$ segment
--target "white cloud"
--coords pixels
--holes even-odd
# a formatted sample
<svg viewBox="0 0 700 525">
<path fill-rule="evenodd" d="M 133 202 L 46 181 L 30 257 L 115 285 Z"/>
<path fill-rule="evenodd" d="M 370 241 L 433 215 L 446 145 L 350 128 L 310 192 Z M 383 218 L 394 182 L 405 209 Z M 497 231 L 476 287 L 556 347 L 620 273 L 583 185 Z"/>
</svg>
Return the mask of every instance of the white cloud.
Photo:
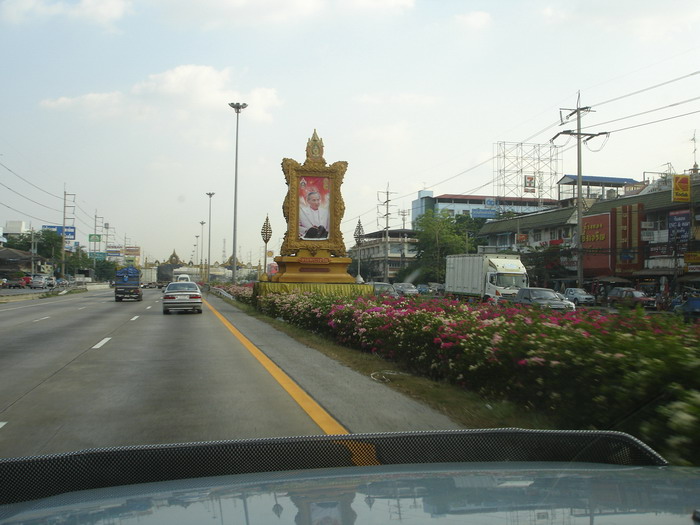
<svg viewBox="0 0 700 525">
<path fill-rule="evenodd" d="M 356 101 L 361 104 L 383 106 L 408 106 L 423 107 L 436 105 L 438 101 L 436 97 L 429 95 L 425 95 L 417 93 L 401 93 L 391 94 L 369 93 L 364 93 L 355 97 Z"/>
<path fill-rule="evenodd" d="M 337 4 L 341 7 L 347 7 L 355 9 L 370 10 L 378 11 L 379 10 L 403 10 L 415 8 L 415 0 L 340 0 Z"/>
<path fill-rule="evenodd" d="M 323 10 L 327 4 L 327 0 L 198 0 L 194 2 L 190 0 L 147 0 L 162 11 L 164 17 L 169 18 L 179 23 L 196 24 L 207 29 L 216 29 L 221 27 L 260 24 L 277 24 L 282 23 L 287 24 L 299 19 L 304 19 L 315 15 Z"/>
<path fill-rule="evenodd" d="M 466 13 L 454 16 L 457 22 L 460 26 L 471 29 L 481 29 L 491 24 L 491 16 L 489 13 L 482 11 L 473 11 L 475 12 Z"/>
<path fill-rule="evenodd" d="M 232 71 L 228 68 L 220 70 L 207 66 L 195 65 L 183 65 L 164 72 L 152 75 L 125 92 L 91 93 L 73 97 L 63 97 L 41 101 L 41 106 L 53 110 L 80 112 L 94 119 L 124 119 L 128 125 L 138 120 L 139 125 L 158 130 L 174 130 L 189 142 L 216 149 L 230 148 L 230 140 L 221 139 L 228 134 L 221 128 L 232 125 L 234 112 L 225 106 L 230 102 L 237 101 L 249 103 L 245 116 L 260 123 L 273 120 L 272 110 L 282 104 L 275 89 L 260 87 L 244 92 L 233 90 Z M 231 119 L 224 118 L 227 111 L 231 112 Z"/>
<path fill-rule="evenodd" d="M 550 23 L 567 21 L 570 17 L 569 13 L 563 10 L 557 8 L 551 7 L 547 7 L 542 10 L 541 14 L 545 21 Z"/>
<path fill-rule="evenodd" d="M 102 25 L 108 26 L 120 20 L 132 12 L 132 0 L 81 0 L 77 2 L 54 1 L 48 0 L 4 0 L 0 5 L 0 18 L 17 24 L 26 22 L 30 20 L 57 17 L 63 17 L 81 20 Z"/>
</svg>

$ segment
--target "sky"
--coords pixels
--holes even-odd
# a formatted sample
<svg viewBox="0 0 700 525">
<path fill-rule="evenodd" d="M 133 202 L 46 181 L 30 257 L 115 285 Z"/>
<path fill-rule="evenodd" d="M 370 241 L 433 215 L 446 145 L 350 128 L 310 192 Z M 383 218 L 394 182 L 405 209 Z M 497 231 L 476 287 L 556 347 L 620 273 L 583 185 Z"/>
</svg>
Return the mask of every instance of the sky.
<svg viewBox="0 0 700 525">
<path fill-rule="evenodd" d="M 401 210 L 409 210 L 421 189 L 435 194 L 498 195 L 497 143 L 561 145 L 558 173 L 577 172 L 575 139 L 557 133 L 575 129 L 575 120 L 560 122 L 578 104 L 592 109 L 582 116 L 583 133 L 611 132 L 593 139 L 582 148 L 582 174 L 642 179 L 660 172 L 688 170 L 695 160 L 693 137 L 700 126 L 700 3 L 695 0 L 529 0 L 75 0 L 0 0 L 0 228 L 8 221 L 24 221 L 34 227 L 63 223 L 65 192 L 80 244 L 87 245 L 96 221 L 108 223 L 119 244 L 138 245 L 149 261 L 166 259 L 174 251 L 184 260 L 229 258 L 232 249 L 237 117 L 229 102 L 249 104 L 238 116 L 237 254 L 240 261 L 258 263 L 265 250 L 260 232 L 267 216 L 273 231 L 267 248 L 277 255 L 287 226 L 281 208 L 287 189 L 280 162 L 286 157 L 304 162 L 306 144 L 315 129 L 324 142 L 326 163 L 349 162 L 341 190 L 346 208 L 341 228 L 348 249 L 359 219 L 367 233 L 384 227 L 385 201 L 389 198 L 390 228 L 403 227 Z"/>
</svg>

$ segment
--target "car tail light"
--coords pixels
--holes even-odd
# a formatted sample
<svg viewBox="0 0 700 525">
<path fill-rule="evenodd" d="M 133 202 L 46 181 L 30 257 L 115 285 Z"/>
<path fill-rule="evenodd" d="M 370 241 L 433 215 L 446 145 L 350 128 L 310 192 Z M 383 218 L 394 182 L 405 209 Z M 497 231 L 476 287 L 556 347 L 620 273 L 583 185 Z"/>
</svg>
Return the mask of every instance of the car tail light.
<svg viewBox="0 0 700 525">
<path fill-rule="evenodd" d="M 201 295 L 197 294 L 198 295 L 190 295 L 189 298 L 192 299 L 201 299 Z"/>
<path fill-rule="evenodd" d="M 168 300 L 176 299 L 176 296 L 172 295 L 167 295 L 163 296 L 163 299 L 170 299 Z"/>
</svg>

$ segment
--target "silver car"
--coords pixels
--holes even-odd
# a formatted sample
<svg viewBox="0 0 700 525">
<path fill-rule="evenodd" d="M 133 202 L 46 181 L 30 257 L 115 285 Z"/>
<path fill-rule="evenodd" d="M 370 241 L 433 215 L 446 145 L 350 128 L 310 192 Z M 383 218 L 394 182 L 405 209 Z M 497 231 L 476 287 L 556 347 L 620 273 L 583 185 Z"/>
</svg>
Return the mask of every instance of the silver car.
<svg viewBox="0 0 700 525">
<path fill-rule="evenodd" d="M 189 310 L 201 314 L 203 310 L 203 306 L 202 295 L 200 290 L 196 283 L 192 282 L 172 282 L 164 289 L 162 300 L 163 314 L 169 314 L 171 310 Z"/>
</svg>

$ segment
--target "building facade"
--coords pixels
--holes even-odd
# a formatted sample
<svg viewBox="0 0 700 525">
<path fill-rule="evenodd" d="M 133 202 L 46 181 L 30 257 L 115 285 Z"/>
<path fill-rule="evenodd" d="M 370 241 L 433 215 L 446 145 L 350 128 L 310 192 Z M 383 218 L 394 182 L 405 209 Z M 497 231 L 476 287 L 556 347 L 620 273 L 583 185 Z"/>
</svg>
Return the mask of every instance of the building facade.
<svg viewBox="0 0 700 525">
<path fill-rule="evenodd" d="M 417 241 L 414 230 L 404 229 L 390 229 L 377 231 L 364 235 L 361 243 L 354 246 L 349 250 L 349 256 L 358 263 L 364 281 L 375 281 L 394 282 L 399 271 L 407 266 L 416 256 L 416 247 Z"/>
</svg>

